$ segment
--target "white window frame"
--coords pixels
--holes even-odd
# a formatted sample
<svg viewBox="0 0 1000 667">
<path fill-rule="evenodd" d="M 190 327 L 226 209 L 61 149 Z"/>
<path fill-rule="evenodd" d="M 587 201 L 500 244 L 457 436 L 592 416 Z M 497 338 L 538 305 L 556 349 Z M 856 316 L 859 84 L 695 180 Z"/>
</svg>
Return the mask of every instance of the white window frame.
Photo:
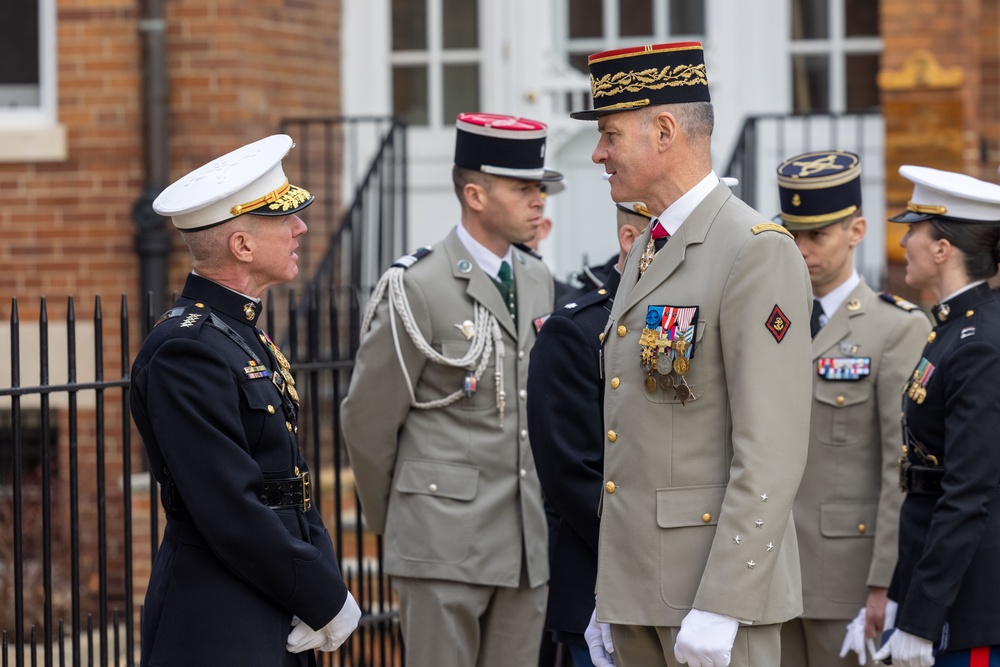
<svg viewBox="0 0 1000 667">
<path fill-rule="evenodd" d="M 846 57 L 850 55 L 874 55 L 881 56 L 883 52 L 883 40 L 879 37 L 847 37 L 845 33 L 845 7 L 844 0 L 828 0 L 828 16 L 829 36 L 825 39 L 794 39 L 789 36 L 789 57 L 821 55 L 826 56 L 829 64 L 829 96 L 830 104 L 829 113 L 846 113 L 847 107 Z"/>
<path fill-rule="evenodd" d="M 0 108 L 0 162 L 63 161 L 67 156 L 66 128 L 58 122 L 57 95 L 57 64 L 58 58 L 57 41 L 56 0 L 39 0 L 39 91 L 40 103 L 37 107 Z"/>
<path fill-rule="evenodd" d="M 484 94 L 483 47 L 483 4 L 478 0 L 468 0 L 474 2 L 480 2 L 477 12 L 477 18 L 480 38 L 477 40 L 479 45 L 478 49 L 444 49 L 443 44 L 443 17 L 442 0 L 427 0 L 427 48 L 423 50 L 413 50 L 397 51 L 391 49 L 391 35 L 389 59 L 390 71 L 399 66 L 426 66 L 428 74 L 428 123 L 424 125 L 415 125 L 414 128 L 437 130 L 452 127 L 453 121 L 447 123 L 443 122 L 444 94 L 443 70 L 445 65 L 477 65 L 479 72 L 479 92 L 481 100 Z M 394 108 L 395 101 L 391 100 L 391 108 Z M 392 79 L 390 75 L 390 87 Z"/>
</svg>

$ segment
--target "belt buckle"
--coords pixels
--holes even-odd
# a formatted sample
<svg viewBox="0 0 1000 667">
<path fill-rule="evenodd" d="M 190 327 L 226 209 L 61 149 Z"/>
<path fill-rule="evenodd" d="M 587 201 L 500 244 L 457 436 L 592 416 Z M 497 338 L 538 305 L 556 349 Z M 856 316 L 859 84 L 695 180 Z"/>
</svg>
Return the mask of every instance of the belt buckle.
<svg viewBox="0 0 1000 667">
<path fill-rule="evenodd" d="M 303 512 L 308 512 L 311 508 L 311 477 L 309 471 L 304 471 L 301 476 L 302 486 L 302 508 Z"/>
</svg>

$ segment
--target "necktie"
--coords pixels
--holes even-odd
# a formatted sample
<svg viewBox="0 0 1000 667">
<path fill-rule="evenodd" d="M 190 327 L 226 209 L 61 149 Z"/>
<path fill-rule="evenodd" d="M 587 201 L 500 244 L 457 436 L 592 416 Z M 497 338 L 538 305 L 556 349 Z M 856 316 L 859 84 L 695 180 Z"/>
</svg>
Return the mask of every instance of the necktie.
<svg viewBox="0 0 1000 667">
<path fill-rule="evenodd" d="M 503 261 L 498 272 L 498 279 L 495 281 L 509 311 L 512 318 L 516 320 L 516 293 L 515 284 L 510 265 L 505 261 Z"/>
<path fill-rule="evenodd" d="M 820 319 L 821 316 L 824 312 L 821 304 L 818 299 L 814 299 L 812 312 L 810 322 L 811 337 L 814 338 L 821 328 Z"/>
</svg>

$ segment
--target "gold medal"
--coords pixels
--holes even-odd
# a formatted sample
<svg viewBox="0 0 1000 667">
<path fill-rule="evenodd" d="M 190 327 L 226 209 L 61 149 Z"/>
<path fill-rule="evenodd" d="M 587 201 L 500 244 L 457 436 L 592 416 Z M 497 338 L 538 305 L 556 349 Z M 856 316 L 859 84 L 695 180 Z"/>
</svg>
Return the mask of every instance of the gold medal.
<svg viewBox="0 0 1000 667">
<path fill-rule="evenodd" d="M 680 375 L 684 375 L 689 369 L 689 361 L 685 357 L 679 356 L 674 360 L 673 366 L 674 372 Z"/>
<path fill-rule="evenodd" d="M 922 387 L 918 387 L 917 394 L 915 400 L 917 404 L 922 404 L 926 397 L 927 391 L 926 393 L 926 388 Z"/>
<path fill-rule="evenodd" d="M 296 389 L 290 384 L 287 385 L 287 390 L 292 400 L 297 404 L 299 403 L 299 396 Z"/>
<path fill-rule="evenodd" d="M 644 382 L 644 387 L 647 392 L 651 393 L 655 391 L 657 387 L 657 380 L 651 375 L 647 375 Z"/>
<path fill-rule="evenodd" d="M 647 244 L 640 257 L 639 266 L 640 274 L 644 273 L 653 261 L 655 254 L 655 247 L 654 240 L 651 236 Z"/>
<path fill-rule="evenodd" d="M 689 344 L 686 339 L 682 338 L 678 338 L 674 340 L 672 345 L 674 350 L 680 355 L 683 355 L 688 348 Z"/>
</svg>

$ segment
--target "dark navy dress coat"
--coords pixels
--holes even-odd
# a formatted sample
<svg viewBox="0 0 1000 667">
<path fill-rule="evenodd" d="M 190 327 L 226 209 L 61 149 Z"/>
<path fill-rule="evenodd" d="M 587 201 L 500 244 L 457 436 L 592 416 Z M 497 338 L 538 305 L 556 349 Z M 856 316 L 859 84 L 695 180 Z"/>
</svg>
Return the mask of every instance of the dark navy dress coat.
<svg viewBox="0 0 1000 667">
<path fill-rule="evenodd" d="M 165 533 L 154 563 L 144 606 L 141 665 L 157 666 L 276 666 L 313 664 L 313 653 L 291 654 L 285 648 L 293 614 L 315 629 L 325 626 L 342 608 L 347 594 L 327 533 L 317 508 L 285 507 L 273 509 L 262 501 L 265 480 L 290 479 L 307 468 L 297 446 L 295 405 L 285 400 L 272 380 L 279 362 L 254 326 L 261 308 L 246 297 L 192 273 L 169 318 L 157 325 L 147 337 L 132 367 L 131 412 L 144 442 L 151 470 L 159 484 L 166 513 Z"/>
</svg>

